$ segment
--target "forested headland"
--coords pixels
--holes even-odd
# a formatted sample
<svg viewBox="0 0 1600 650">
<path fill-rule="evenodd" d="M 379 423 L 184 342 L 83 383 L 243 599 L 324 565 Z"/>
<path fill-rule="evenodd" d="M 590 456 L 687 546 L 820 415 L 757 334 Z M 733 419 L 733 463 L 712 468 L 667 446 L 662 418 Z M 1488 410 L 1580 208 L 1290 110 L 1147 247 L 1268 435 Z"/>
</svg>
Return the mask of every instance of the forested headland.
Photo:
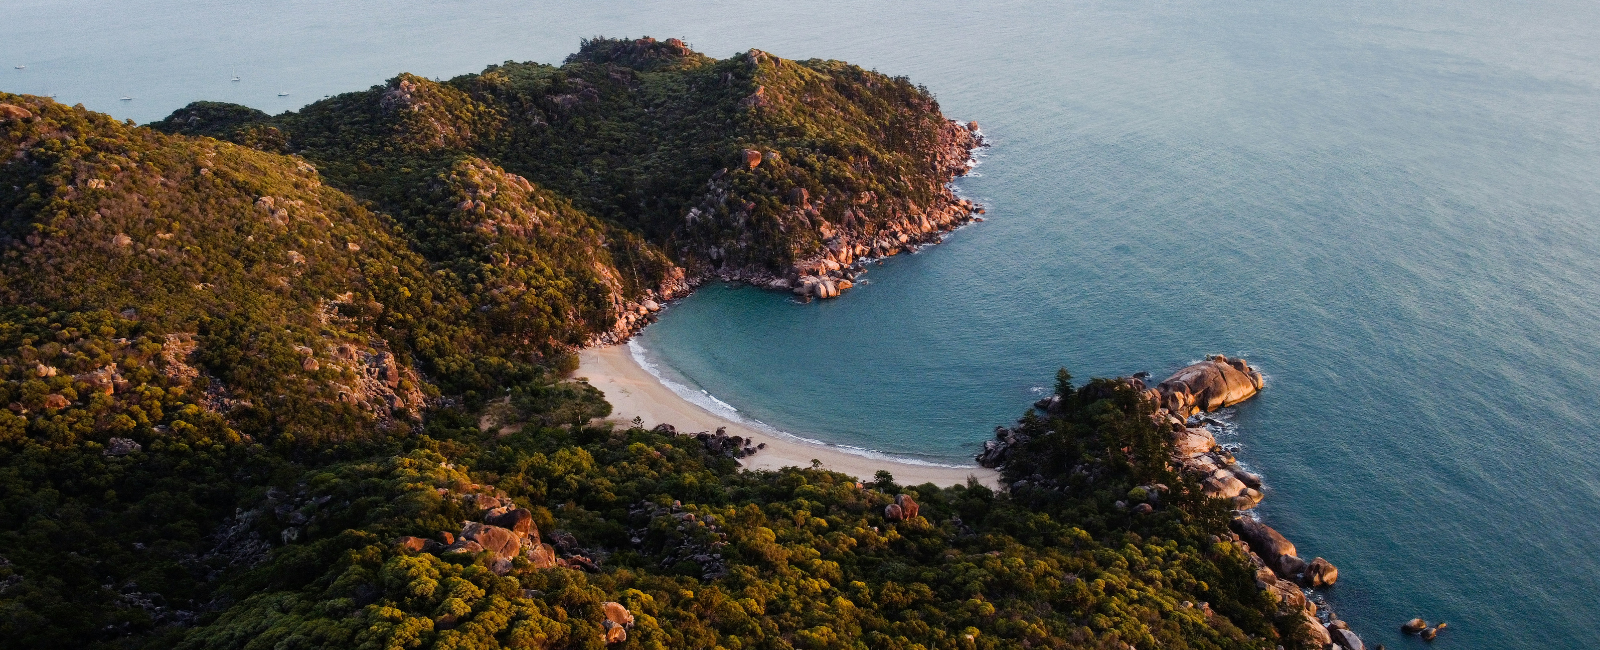
<svg viewBox="0 0 1600 650">
<path fill-rule="evenodd" d="M 0 93 L 0 647 L 33 648 L 1270 648 L 1305 644 L 1304 619 L 1257 586 L 1254 569 L 1228 535 L 1229 506 L 1179 475 L 1152 403 L 1126 382 L 1097 379 L 1077 388 L 1063 373 L 1050 410 L 1019 408 L 1027 461 L 1006 464 L 1003 493 L 978 485 L 899 485 L 886 473 L 866 482 L 817 467 L 753 473 L 692 437 L 599 421 L 611 410 L 597 390 L 569 378 L 577 347 L 622 338 L 651 318 L 651 308 L 712 277 L 825 278 L 849 258 L 891 254 L 965 221 L 974 209 L 946 188 L 978 142 L 972 128 L 947 120 L 926 88 L 836 61 L 789 61 L 756 51 L 717 61 L 670 41 L 593 39 L 560 66 L 512 62 L 444 82 L 407 75 L 274 117 L 240 106 L 198 102 L 146 127 L 40 97 Z"/>
</svg>

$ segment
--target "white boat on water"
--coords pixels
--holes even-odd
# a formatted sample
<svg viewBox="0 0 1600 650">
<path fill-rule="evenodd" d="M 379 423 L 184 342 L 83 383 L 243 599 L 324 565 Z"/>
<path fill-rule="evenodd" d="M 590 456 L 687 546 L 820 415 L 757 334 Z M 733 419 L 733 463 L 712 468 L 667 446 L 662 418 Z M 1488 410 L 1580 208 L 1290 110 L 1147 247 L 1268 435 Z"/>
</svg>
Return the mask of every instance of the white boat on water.
<svg viewBox="0 0 1600 650">
<path fill-rule="evenodd" d="M 289 95 L 289 93 L 285 92 L 281 92 L 277 95 L 280 97 L 284 97 Z"/>
<path fill-rule="evenodd" d="M 129 96 L 122 96 L 119 101 L 131 101 L 133 98 Z"/>
<path fill-rule="evenodd" d="M 25 69 L 27 65 L 17 65 L 13 67 L 18 70 Z"/>
</svg>

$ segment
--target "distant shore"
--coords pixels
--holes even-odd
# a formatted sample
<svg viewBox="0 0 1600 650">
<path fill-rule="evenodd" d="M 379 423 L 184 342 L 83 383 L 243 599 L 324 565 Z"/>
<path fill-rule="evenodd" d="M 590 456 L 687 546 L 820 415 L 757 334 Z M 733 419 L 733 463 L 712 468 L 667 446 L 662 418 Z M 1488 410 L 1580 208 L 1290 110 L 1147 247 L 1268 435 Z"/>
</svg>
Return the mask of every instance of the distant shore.
<svg viewBox="0 0 1600 650">
<path fill-rule="evenodd" d="M 825 445 L 809 443 L 771 434 L 742 423 L 722 417 L 680 397 L 634 360 L 626 344 L 586 348 L 580 352 L 580 365 L 575 375 L 602 391 L 614 409 L 611 419 L 625 424 L 638 416 L 647 428 L 662 423 L 671 424 L 681 432 L 714 431 L 721 426 L 730 435 L 739 435 L 767 445 L 760 452 L 739 460 L 747 469 L 777 469 L 789 466 L 810 467 L 813 460 L 819 460 L 824 468 L 870 481 L 878 470 L 888 470 L 899 484 L 914 485 L 926 483 L 948 486 L 966 483 L 969 476 L 990 487 L 998 486 L 998 472 L 980 467 L 944 467 L 862 456 Z"/>
</svg>

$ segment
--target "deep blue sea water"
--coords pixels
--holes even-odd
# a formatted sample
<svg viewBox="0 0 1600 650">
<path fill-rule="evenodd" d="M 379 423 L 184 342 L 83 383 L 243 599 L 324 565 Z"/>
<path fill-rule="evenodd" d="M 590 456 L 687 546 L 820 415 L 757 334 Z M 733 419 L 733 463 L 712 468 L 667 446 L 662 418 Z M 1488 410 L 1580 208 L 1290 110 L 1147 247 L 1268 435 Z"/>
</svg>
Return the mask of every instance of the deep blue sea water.
<svg viewBox="0 0 1600 650">
<path fill-rule="evenodd" d="M 1170 371 L 1207 353 L 1243 354 L 1267 373 L 1269 390 L 1228 414 L 1245 463 L 1266 475 L 1270 494 L 1260 513 L 1308 555 L 1326 556 L 1342 569 L 1328 602 L 1374 646 L 1417 647 L 1394 630 L 1413 615 L 1450 621 L 1438 648 L 1584 648 L 1600 640 L 1600 251 L 1600 4 L 1570 0 L 1361 2 L 1215 1 L 696 3 L 84 2 L 9 0 L 0 23 L 0 85 L 147 122 L 195 99 L 231 100 L 275 112 L 407 72 L 448 77 L 506 59 L 557 62 L 588 35 L 681 37 L 715 57 L 757 47 L 788 58 L 839 58 L 927 84 L 950 116 L 978 120 L 994 145 L 958 190 L 988 206 L 987 219 L 918 254 L 893 258 L 842 300 L 798 306 L 779 294 L 712 285 L 674 307 L 638 341 L 677 378 L 772 426 L 808 436 L 942 462 L 964 462 L 994 427 L 1016 418 L 1063 365 L 1080 377 Z"/>
</svg>

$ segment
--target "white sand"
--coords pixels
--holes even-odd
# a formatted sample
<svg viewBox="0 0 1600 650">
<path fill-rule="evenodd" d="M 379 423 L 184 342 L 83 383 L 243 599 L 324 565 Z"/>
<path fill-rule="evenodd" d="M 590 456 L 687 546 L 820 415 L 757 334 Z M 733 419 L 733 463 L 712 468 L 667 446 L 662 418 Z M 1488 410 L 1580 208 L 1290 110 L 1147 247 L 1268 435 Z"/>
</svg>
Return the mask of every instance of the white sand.
<svg viewBox="0 0 1600 650">
<path fill-rule="evenodd" d="M 611 420 L 625 425 L 638 416 L 647 428 L 663 422 L 673 425 L 680 432 L 714 431 L 725 426 L 727 434 L 742 436 L 767 445 L 762 451 L 739 461 L 748 469 L 777 469 L 790 466 L 810 467 L 813 459 L 821 461 L 822 467 L 870 481 L 877 470 L 888 470 L 901 485 L 917 485 L 930 482 L 940 486 L 965 484 L 970 475 L 989 487 L 997 486 L 998 476 L 994 470 L 978 467 L 941 467 L 866 457 L 831 447 L 777 436 L 722 417 L 684 399 L 665 386 L 633 359 L 626 344 L 586 349 L 580 353 L 580 366 L 575 375 L 601 390 L 614 408 Z"/>
</svg>

